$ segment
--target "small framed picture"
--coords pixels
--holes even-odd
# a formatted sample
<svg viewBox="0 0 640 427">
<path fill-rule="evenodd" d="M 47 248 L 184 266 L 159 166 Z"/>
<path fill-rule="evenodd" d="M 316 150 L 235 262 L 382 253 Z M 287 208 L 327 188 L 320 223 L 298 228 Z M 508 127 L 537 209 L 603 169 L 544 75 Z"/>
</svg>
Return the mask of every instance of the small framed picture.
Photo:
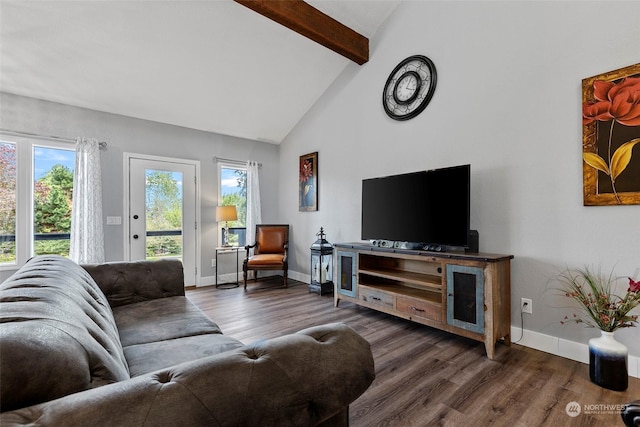
<svg viewBox="0 0 640 427">
<path fill-rule="evenodd" d="M 318 152 L 312 153 L 300 156 L 299 167 L 299 211 L 318 211 Z"/>
</svg>

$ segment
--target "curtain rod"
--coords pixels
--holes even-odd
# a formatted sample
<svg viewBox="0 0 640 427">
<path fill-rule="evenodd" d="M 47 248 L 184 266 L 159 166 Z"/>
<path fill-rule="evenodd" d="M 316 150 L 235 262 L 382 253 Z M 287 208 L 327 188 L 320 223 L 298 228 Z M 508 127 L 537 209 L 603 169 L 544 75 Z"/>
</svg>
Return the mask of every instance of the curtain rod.
<svg viewBox="0 0 640 427">
<path fill-rule="evenodd" d="M 62 142 L 69 143 L 75 143 L 76 141 L 75 139 L 57 136 L 49 135 L 40 135 L 40 134 L 17 131 L 6 129 L 0 129 L 0 133 L 3 133 L 12 136 L 29 137 L 33 137 L 41 139 L 45 139 Z M 102 148 L 106 148 L 108 143 L 100 140 L 99 145 Z"/>
<path fill-rule="evenodd" d="M 246 165 L 247 162 L 245 161 L 236 160 L 223 158 L 215 156 L 213 158 L 214 161 L 219 162 L 224 162 L 233 163 L 237 164 Z M 262 163 L 258 163 L 258 167 L 260 168 L 262 167 Z"/>
</svg>

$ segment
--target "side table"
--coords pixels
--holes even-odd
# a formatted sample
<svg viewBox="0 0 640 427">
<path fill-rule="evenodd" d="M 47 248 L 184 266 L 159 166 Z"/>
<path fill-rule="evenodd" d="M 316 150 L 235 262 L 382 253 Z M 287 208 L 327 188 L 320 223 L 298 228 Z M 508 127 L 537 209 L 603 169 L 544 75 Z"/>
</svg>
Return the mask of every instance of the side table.
<svg viewBox="0 0 640 427">
<path fill-rule="evenodd" d="M 239 286 L 239 252 L 244 249 L 244 247 L 238 246 L 229 246 L 225 247 L 215 247 L 215 287 L 232 285 L 231 287 L 235 288 Z M 218 256 L 220 254 L 234 253 L 235 251 L 236 257 L 236 282 L 224 283 L 218 284 L 219 269 Z"/>
</svg>

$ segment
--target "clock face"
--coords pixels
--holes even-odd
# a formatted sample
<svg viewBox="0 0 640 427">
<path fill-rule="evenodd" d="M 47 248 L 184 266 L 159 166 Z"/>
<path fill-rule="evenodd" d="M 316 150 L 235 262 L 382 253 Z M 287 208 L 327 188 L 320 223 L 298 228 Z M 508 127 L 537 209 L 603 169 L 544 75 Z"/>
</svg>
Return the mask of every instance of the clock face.
<svg viewBox="0 0 640 427">
<path fill-rule="evenodd" d="M 403 60 L 391 73 L 385 85 L 383 93 L 383 105 L 386 113 L 395 120 L 407 120 L 414 117 L 422 112 L 432 98 L 436 85 L 436 70 L 432 61 L 427 57 L 420 55 L 416 55 Z"/>
<path fill-rule="evenodd" d="M 393 93 L 395 101 L 399 104 L 407 104 L 413 101 L 419 93 L 420 87 L 422 83 L 420 75 L 414 71 L 408 71 L 397 80 Z"/>
</svg>

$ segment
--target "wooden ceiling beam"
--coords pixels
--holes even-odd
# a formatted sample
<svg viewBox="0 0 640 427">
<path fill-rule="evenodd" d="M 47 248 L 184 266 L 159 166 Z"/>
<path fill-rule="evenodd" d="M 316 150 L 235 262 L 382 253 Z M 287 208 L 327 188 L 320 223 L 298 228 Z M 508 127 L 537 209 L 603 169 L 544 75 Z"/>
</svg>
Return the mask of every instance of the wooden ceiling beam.
<svg viewBox="0 0 640 427">
<path fill-rule="evenodd" d="M 234 0 L 238 3 L 308 38 L 361 65 L 369 61 L 369 42 L 367 38 L 308 4 L 302 0 Z"/>
</svg>

